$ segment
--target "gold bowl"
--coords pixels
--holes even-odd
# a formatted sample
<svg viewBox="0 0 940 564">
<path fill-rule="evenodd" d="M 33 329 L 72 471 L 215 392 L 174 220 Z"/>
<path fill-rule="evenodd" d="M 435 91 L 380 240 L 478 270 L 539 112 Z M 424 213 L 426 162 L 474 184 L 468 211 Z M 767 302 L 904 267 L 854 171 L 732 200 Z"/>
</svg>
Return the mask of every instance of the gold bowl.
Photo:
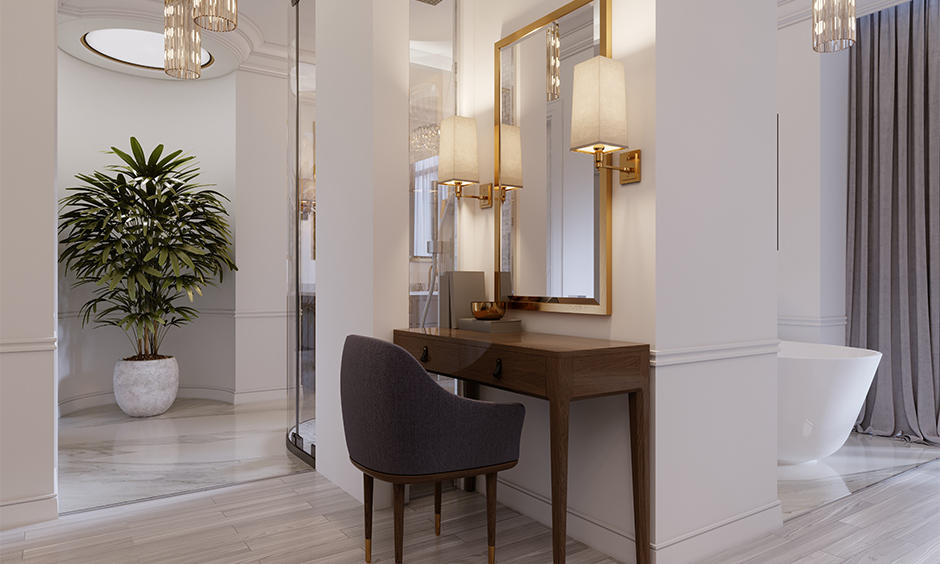
<svg viewBox="0 0 940 564">
<path fill-rule="evenodd" d="M 486 301 L 473 301 L 471 304 L 472 315 L 477 319 L 484 320 L 499 320 L 505 315 L 506 303 L 501 301 L 500 302 Z"/>
</svg>

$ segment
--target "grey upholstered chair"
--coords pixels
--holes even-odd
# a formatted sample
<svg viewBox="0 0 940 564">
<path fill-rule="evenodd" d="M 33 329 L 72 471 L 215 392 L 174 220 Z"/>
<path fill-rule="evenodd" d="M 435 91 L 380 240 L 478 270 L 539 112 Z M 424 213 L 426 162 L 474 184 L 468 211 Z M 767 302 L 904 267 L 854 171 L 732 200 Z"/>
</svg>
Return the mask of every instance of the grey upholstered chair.
<svg viewBox="0 0 940 564">
<path fill-rule="evenodd" d="M 404 484 L 435 483 L 435 532 L 440 535 L 441 482 L 445 480 L 486 475 L 488 542 L 489 563 L 494 563 L 495 554 L 496 472 L 516 466 L 525 409 L 521 404 L 503 404 L 473 400 L 454 395 L 439 386 L 410 354 L 397 345 L 373 338 L 351 335 L 346 338 L 341 367 L 341 400 L 347 445 L 351 461 L 364 474 L 364 518 L 366 562 L 371 561 L 373 479 L 392 483 L 394 492 L 394 523 L 395 563 L 402 563 Z"/>
</svg>

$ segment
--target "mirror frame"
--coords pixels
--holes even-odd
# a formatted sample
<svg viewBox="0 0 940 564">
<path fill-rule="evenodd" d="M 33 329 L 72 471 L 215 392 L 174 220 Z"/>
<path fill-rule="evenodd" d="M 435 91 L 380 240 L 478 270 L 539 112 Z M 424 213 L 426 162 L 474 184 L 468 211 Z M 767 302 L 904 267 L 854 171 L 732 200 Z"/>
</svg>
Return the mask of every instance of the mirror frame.
<svg viewBox="0 0 940 564">
<path fill-rule="evenodd" d="M 597 295 L 593 298 L 571 298 L 544 296 L 509 296 L 506 303 L 509 309 L 602 315 L 611 315 L 611 220 L 612 174 L 610 169 L 602 169 L 599 175 L 600 194 L 598 200 L 598 223 L 595 227 L 597 265 L 596 280 Z M 598 2 L 600 23 L 599 54 L 611 58 L 611 0 L 575 0 L 537 20 L 496 42 L 494 49 L 494 115 L 495 133 L 494 186 L 498 188 L 494 195 L 494 269 L 495 297 L 498 301 L 502 295 L 500 287 L 500 255 L 502 199 L 497 196 L 503 193 L 500 187 L 500 172 L 501 80 L 500 76 L 501 62 L 501 49 L 537 31 L 550 23 L 575 10 L 593 2 Z M 606 164 L 611 164 L 609 154 L 605 159 Z"/>
</svg>

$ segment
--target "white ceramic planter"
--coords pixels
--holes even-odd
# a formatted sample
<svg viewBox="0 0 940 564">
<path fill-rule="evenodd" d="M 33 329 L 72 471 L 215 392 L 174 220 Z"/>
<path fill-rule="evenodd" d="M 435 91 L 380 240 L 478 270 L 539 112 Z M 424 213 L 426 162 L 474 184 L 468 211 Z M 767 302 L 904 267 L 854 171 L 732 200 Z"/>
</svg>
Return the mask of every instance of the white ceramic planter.
<svg viewBox="0 0 940 564">
<path fill-rule="evenodd" d="M 113 375 L 113 385 L 115 397 L 120 408 L 127 414 L 133 417 L 148 417 L 158 415 L 166 411 L 173 403 L 177 394 L 179 383 L 179 372 L 177 360 L 173 356 L 163 359 L 139 361 L 120 360 L 116 363 Z"/>
</svg>

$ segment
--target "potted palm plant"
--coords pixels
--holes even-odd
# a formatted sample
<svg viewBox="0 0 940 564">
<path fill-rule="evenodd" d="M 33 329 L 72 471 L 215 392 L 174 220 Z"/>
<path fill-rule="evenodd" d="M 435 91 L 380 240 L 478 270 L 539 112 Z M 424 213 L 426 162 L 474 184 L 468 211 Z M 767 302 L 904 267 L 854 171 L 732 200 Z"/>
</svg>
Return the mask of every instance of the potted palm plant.
<svg viewBox="0 0 940 564">
<path fill-rule="evenodd" d="M 136 353 L 117 362 L 114 371 L 114 392 L 118 404 L 128 415 L 139 417 L 158 415 L 170 408 L 178 391 L 179 373 L 176 358 L 160 354 L 160 346 L 169 328 L 182 326 L 196 319 L 198 311 L 187 304 L 206 287 L 222 281 L 224 270 L 238 270 L 230 255 L 230 229 L 223 203 L 225 196 L 194 182 L 200 172 L 195 160 L 178 150 L 163 157 L 164 145 L 158 145 L 147 157 L 136 138 L 130 137 L 131 154 L 112 147 L 110 151 L 124 162 L 90 174 L 75 175 L 82 185 L 67 189 L 72 193 L 61 199 L 59 231 L 62 245 L 59 261 L 77 278 L 73 286 L 93 285 L 93 295 L 80 309 L 83 326 L 93 318 L 97 326 L 114 326 L 124 330 Z"/>
</svg>

